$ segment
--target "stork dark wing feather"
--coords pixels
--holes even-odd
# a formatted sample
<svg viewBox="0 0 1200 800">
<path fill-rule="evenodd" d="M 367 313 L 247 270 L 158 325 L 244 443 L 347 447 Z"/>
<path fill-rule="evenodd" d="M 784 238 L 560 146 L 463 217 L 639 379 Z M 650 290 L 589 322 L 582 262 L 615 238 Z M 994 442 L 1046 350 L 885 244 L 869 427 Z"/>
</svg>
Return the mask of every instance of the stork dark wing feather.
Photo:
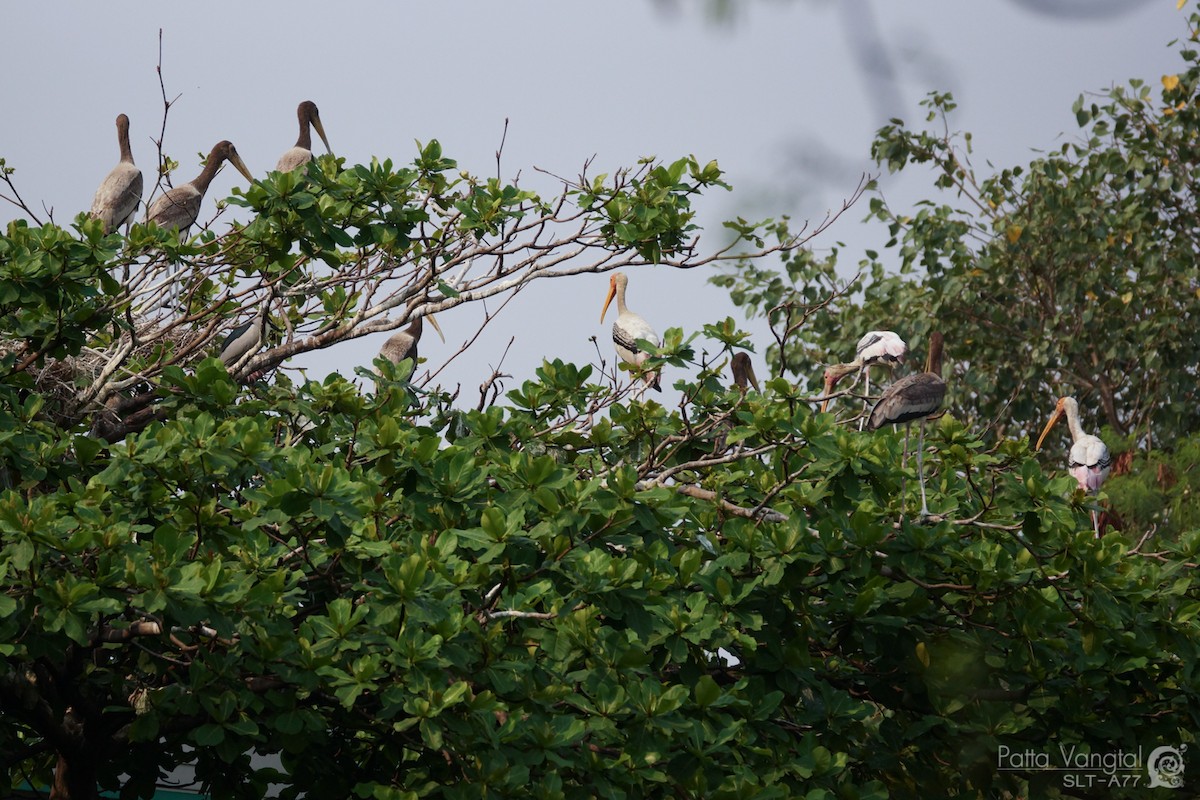
<svg viewBox="0 0 1200 800">
<path fill-rule="evenodd" d="M 946 390 L 946 384 L 939 376 L 927 372 L 907 376 L 895 382 L 888 388 L 872 410 L 868 423 L 869 429 L 874 430 L 888 423 L 902 423 L 926 417 L 941 408 Z"/>
</svg>

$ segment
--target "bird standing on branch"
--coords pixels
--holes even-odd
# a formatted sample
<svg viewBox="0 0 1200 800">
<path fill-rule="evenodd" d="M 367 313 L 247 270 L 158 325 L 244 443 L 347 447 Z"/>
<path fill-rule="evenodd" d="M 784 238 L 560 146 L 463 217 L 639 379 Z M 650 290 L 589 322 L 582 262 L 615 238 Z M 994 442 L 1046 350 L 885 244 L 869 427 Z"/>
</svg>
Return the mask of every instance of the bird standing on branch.
<svg viewBox="0 0 1200 800">
<path fill-rule="evenodd" d="M 638 345 L 639 339 L 647 341 L 657 348 L 661 345 L 661 340 L 656 332 L 643 317 L 629 310 L 626 305 L 626 290 L 628 279 L 623 273 L 614 273 L 610 279 L 610 286 L 600 319 L 603 323 L 608 308 L 614 297 L 617 301 L 618 316 L 613 326 L 613 341 L 616 352 L 623 361 L 641 368 L 649 357 L 648 353 L 640 349 Z M 643 379 L 648 387 L 661 392 L 658 370 L 656 370 L 643 373 Z"/>
<path fill-rule="evenodd" d="M 120 160 L 101 183 L 94 196 L 89 216 L 102 221 L 106 235 L 121 227 L 130 225 L 140 203 L 143 190 L 143 178 L 141 170 L 135 166 L 130 146 L 129 131 L 129 118 L 121 113 L 116 119 L 120 152 Z"/>
<path fill-rule="evenodd" d="M 226 161 L 232 163 L 247 180 L 253 182 L 253 178 L 231 142 L 226 140 L 220 142 L 212 149 L 200 174 L 193 180 L 165 192 L 152 202 L 147 212 L 147 222 L 153 222 L 163 229 L 178 228 L 181 240 L 188 230 L 197 220 L 204 195 L 220 167 Z"/>
<path fill-rule="evenodd" d="M 943 343 L 941 332 L 933 332 L 930 337 L 928 358 L 925 372 L 909 375 L 890 385 L 873 408 L 868 420 L 868 429 L 873 431 L 888 423 L 905 423 L 905 440 L 902 461 L 902 471 L 906 465 L 910 423 L 915 420 L 919 420 L 918 469 L 922 502 L 921 517 L 930 516 L 927 504 L 923 475 L 923 439 L 926 420 L 941 409 L 947 387 L 941 376 Z"/>
<path fill-rule="evenodd" d="M 268 323 L 270 297 L 263 303 L 253 317 L 230 332 L 223 341 L 218 357 L 231 372 L 251 358 L 262 346 L 266 337 L 266 327 Z"/>
<path fill-rule="evenodd" d="M 311 101 L 306 100 L 299 104 L 297 111 L 299 123 L 299 136 L 295 146 L 284 153 L 277 163 L 276 170 L 283 172 L 289 172 L 305 164 L 313 159 L 314 155 L 311 150 L 311 128 L 315 128 L 326 148 L 328 153 L 332 152 L 324 131 L 317 106 Z"/>
<path fill-rule="evenodd" d="M 1110 473 L 1111 458 L 1107 447 L 1101 439 L 1082 430 L 1077 402 L 1072 396 L 1059 397 L 1054 411 L 1042 432 L 1035 447 L 1035 451 L 1040 450 L 1043 442 L 1054 425 L 1065 415 L 1073 439 L 1069 454 L 1069 472 L 1076 480 L 1080 489 L 1095 496 Z M 1095 535 L 1099 538 L 1098 513 L 1093 509 L 1091 513 Z"/>
<path fill-rule="evenodd" d="M 414 319 L 408 326 L 389 337 L 380 349 L 379 356 L 386 359 L 394 364 L 398 364 L 406 359 L 411 359 L 413 363 L 413 370 L 415 374 L 418 357 L 418 347 L 423 331 L 423 323 L 426 318 L 444 343 L 444 336 L 436 320 L 432 314 Z"/>
</svg>

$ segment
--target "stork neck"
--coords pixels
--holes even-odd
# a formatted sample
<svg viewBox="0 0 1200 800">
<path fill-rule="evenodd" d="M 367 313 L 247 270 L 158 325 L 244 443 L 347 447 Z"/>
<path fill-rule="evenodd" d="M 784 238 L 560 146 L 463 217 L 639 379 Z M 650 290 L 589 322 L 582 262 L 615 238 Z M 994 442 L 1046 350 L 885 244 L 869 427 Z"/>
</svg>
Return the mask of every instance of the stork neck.
<svg viewBox="0 0 1200 800">
<path fill-rule="evenodd" d="M 1082 428 L 1079 413 L 1078 405 L 1074 398 L 1067 398 L 1063 405 L 1073 442 L 1079 441 L 1082 437 L 1086 435 Z"/>
<path fill-rule="evenodd" d="M 926 367 L 926 372 L 931 373 L 940 377 L 942 370 L 943 348 L 943 335 L 939 332 L 933 332 L 930 337 L 929 350 Z"/>
<path fill-rule="evenodd" d="M 120 161 L 132 164 L 134 163 L 130 142 L 128 121 L 123 120 L 118 126 L 118 138 L 120 150 Z"/>
<path fill-rule="evenodd" d="M 626 303 L 626 285 L 623 283 L 618 283 L 616 289 L 616 298 L 618 315 L 623 315 L 628 313 L 628 309 Z"/>
<path fill-rule="evenodd" d="M 312 138 L 311 137 L 311 126 L 309 121 L 306 117 L 301 116 L 299 122 L 299 135 L 295 146 L 311 151 Z"/>
<path fill-rule="evenodd" d="M 215 175 L 226 157 L 215 149 L 210 154 L 202 171 L 191 183 L 201 194 L 205 193 Z"/>
</svg>

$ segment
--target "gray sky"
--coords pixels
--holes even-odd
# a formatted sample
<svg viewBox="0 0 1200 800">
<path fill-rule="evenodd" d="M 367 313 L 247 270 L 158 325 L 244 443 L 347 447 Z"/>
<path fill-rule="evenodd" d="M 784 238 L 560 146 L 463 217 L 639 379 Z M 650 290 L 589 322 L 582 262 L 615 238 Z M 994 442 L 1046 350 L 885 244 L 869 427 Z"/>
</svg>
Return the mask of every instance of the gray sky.
<svg viewBox="0 0 1200 800">
<path fill-rule="evenodd" d="M 862 172 L 873 169 L 867 154 L 875 130 L 893 115 L 914 123 L 924 117 L 917 103 L 931 90 L 953 90 L 959 105 L 954 127 L 974 133 L 977 169 L 1015 164 L 1078 133 L 1070 107 L 1077 95 L 1137 78 L 1153 81 L 1181 67 L 1170 40 L 1185 37 L 1189 8 L 1177 11 L 1175 0 L 903 0 L 742 0 L 734 17 L 718 24 L 695 0 L 582 3 L 557 1 L 384 3 L 218 2 L 120 4 L 6 3 L 0 63 L 0 149 L 26 202 L 52 208 L 60 225 L 88 207 L 96 186 L 117 160 L 114 117 L 129 114 L 135 159 L 150 179 L 163 110 L 156 68 L 163 29 L 163 77 L 172 106 L 166 134 L 166 152 L 181 162 L 176 185 L 199 172 L 198 156 L 224 137 L 233 141 L 252 173 L 265 174 L 296 138 L 295 107 L 304 98 L 316 101 L 335 152 L 353 164 L 388 157 L 403 165 L 416 155 L 414 140 L 440 139 L 446 155 L 474 174 L 492 175 L 506 117 L 510 124 L 500 172 L 529 188 L 554 190 L 533 167 L 572 177 L 594 156 L 593 174 L 631 165 L 640 157 L 718 159 L 735 191 L 715 191 L 697 202 L 707 241 L 716 242 L 724 218 L 787 215 L 816 222 L 852 192 Z M 594 334 L 611 362 L 609 326 L 598 322 L 607 275 L 533 283 L 489 329 L 489 333 L 439 378 L 444 385 L 462 384 L 464 401 L 472 403 L 512 335 L 518 337 L 502 368 L 520 382 L 546 357 L 594 363 Z M 629 304 L 661 332 L 676 325 L 689 332 L 730 315 L 756 336 L 758 369 L 769 338 L 765 323 L 745 322 L 724 293 L 706 282 L 712 272 L 649 268 L 630 275 Z M 841 242 L 844 265 L 886 240 L 881 225 L 864 222 L 865 200 L 813 245 L 819 250 Z M 369 364 L 386 333 L 341 344 L 298 360 L 315 376 Z M 449 345 L 427 334 L 421 352 L 434 366 L 475 330 L 477 312 L 462 307 L 439 317 Z M 882 176 L 884 195 L 896 209 L 929 194 L 929 176 L 915 170 L 902 181 Z M 201 219 L 244 178 L 226 167 L 209 189 Z M 15 207 L 0 202 L 0 223 L 18 216 Z M 1080 9 L 1103 10 L 1098 19 L 1081 16 Z"/>
</svg>

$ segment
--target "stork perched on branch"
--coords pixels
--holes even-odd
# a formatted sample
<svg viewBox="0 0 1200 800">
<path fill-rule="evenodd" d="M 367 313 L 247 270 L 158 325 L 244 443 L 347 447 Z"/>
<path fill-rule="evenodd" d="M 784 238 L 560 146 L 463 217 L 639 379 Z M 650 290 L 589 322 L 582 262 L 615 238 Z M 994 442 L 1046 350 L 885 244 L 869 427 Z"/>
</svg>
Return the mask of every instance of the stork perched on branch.
<svg viewBox="0 0 1200 800">
<path fill-rule="evenodd" d="M 644 318 L 628 309 L 626 305 L 626 291 L 628 280 L 624 273 L 613 273 L 610 279 L 610 286 L 600 319 L 603 323 L 608 308 L 615 296 L 617 302 L 618 316 L 613 326 L 613 341 L 616 352 L 623 361 L 641 368 L 650 355 L 638 347 L 638 340 L 646 340 L 656 347 L 661 346 L 661 340 L 656 332 Z M 661 392 L 659 371 L 644 372 L 643 379 L 648 387 Z"/>
<path fill-rule="evenodd" d="M 408 326 L 389 337 L 380 350 L 379 356 L 386 359 L 394 364 L 398 364 L 406 359 L 411 359 L 413 363 L 413 370 L 415 374 L 418 357 L 418 347 L 423 331 L 423 323 L 426 318 L 444 343 L 444 336 L 436 320 L 431 313 L 423 317 L 417 317 Z"/>
<path fill-rule="evenodd" d="M 933 332 L 930 337 L 926 372 L 905 376 L 888 387 L 872 410 L 868 422 L 868 428 L 873 431 L 889 423 L 905 423 L 905 440 L 902 458 L 902 471 L 906 463 L 910 423 L 915 420 L 919 421 L 918 468 L 922 502 L 921 517 L 930 516 L 927 504 L 923 475 L 923 437 L 926 420 L 941 408 L 947 387 L 941 376 L 943 347 L 943 338 L 941 332 Z"/>
<path fill-rule="evenodd" d="M 105 234 L 131 224 L 141 200 L 143 188 L 143 178 L 141 170 L 135 166 L 129 139 L 129 118 L 123 113 L 116 118 L 120 156 L 119 162 L 104 179 L 95 194 L 89 214 L 93 218 L 98 219 L 103 223 Z"/>
<path fill-rule="evenodd" d="M 870 331 L 861 338 L 856 347 L 856 355 L 854 361 L 844 364 L 835 364 L 825 371 L 825 394 L 830 394 L 837 383 L 845 377 L 852 374 L 856 375 L 855 382 L 851 386 L 851 391 L 865 378 L 865 396 L 870 396 L 870 371 L 872 367 L 879 366 L 893 371 L 898 364 L 903 363 L 907 350 L 907 345 L 899 335 L 891 331 Z M 859 429 L 862 430 L 864 420 L 860 419 Z M 822 406 L 822 411 L 826 410 L 828 399 Z M 866 414 L 866 405 L 862 413 Z"/>
<path fill-rule="evenodd" d="M 197 220 L 204 195 L 220 167 L 225 161 L 229 161 L 247 180 L 253 182 L 252 176 L 231 142 L 224 140 L 215 145 L 209 155 L 202 171 L 195 179 L 165 192 L 152 202 L 147 212 L 147 222 L 153 222 L 163 229 L 178 228 L 181 240 L 188 230 Z"/>
<path fill-rule="evenodd" d="M 1076 480 L 1080 489 L 1095 496 L 1108 476 L 1111 468 L 1111 458 L 1107 447 L 1103 441 L 1096 436 L 1085 433 L 1082 429 L 1077 401 L 1073 397 L 1063 396 L 1058 399 L 1055 409 L 1038 439 L 1035 450 L 1039 450 L 1053 426 L 1065 415 L 1073 439 L 1069 454 L 1069 472 Z M 1095 535 L 1099 538 L 1098 513 L 1093 509 L 1091 513 Z"/>
<path fill-rule="evenodd" d="M 732 356 L 731 367 L 735 386 L 744 393 L 751 385 L 758 392 L 759 385 L 753 370 L 751 359 L 747 353 L 742 350 Z"/>
<path fill-rule="evenodd" d="M 311 148 L 312 144 L 311 129 L 315 128 L 326 148 L 327 152 L 333 153 L 325 134 L 316 104 L 307 100 L 300 103 L 297 110 L 297 115 L 299 123 L 299 134 L 296 144 L 282 155 L 277 164 L 276 169 L 281 172 L 289 172 L 304 165 L 314 157 Z"/>
</svg>

